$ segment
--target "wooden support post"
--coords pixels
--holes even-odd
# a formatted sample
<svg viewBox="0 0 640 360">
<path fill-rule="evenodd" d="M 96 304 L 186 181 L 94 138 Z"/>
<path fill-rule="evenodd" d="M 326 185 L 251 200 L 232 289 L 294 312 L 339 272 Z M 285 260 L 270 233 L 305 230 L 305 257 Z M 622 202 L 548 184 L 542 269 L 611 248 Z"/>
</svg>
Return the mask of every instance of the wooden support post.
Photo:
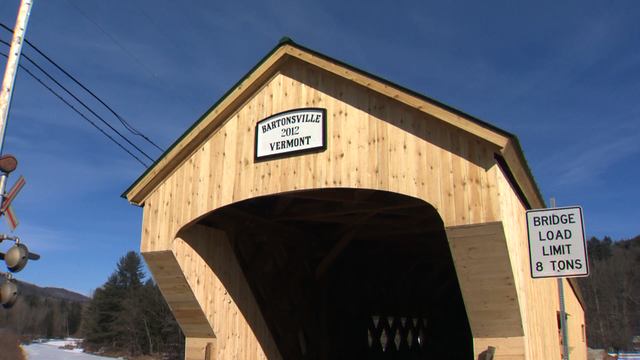
<svg viewBox="0 0 640 360">
<path fill-rule="evenodd" d="M 185 340 L 185 360 L 212 360 L 217 358 L 216 353 L 216 339 L 212 338 L 201 338 L 187 337 Z"/>
<path fill-rule="evenodd" d="M 491 346 L 489 346 L 487 350 L 485 352 L 485 359 L 483 360 L 493 360 L 495 352 L 495 347 Z"/>
<path fill-rule="evenodd" d="M 212 342 L 208 342 L 206 345 L 205 350 L 205 355 L 204 359 L 207 360 L 212 360 L 213 358 L 213 344 Z"/>
</svg>

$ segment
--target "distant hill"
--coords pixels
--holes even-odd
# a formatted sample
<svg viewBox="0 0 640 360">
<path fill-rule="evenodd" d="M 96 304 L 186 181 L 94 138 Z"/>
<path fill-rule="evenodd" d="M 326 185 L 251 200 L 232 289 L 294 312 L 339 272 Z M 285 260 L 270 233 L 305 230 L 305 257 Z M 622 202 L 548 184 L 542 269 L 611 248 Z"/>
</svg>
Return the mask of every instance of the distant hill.
<svg viewBox="0 0 640 360">
<path fill-rule="evenodd" d="M 18 280 L 19 291 L 22 296 L 26 295 L 33 294 L 37 295 L 42 298 L 51 298 L 59 300 L 63 300 L 84 302 L 88 302 L 90 298 L 81 294 L 61 288 L 51 287 L 42 287 L 26 282 Z M 7 281 L 3 276 L 0 280 L 0 285 Z"/>
</svg>

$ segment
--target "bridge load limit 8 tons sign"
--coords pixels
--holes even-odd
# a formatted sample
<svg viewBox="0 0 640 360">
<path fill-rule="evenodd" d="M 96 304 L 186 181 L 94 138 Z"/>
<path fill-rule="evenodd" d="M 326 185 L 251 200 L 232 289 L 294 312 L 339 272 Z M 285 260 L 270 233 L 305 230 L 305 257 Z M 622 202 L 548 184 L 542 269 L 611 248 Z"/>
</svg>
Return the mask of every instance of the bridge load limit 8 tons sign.
<svg viewBox="0 0 640 360">
<path fill-rule="evenodd" d="M 565 277 L 572 277 L 589 276 L 585 235 L 584 228 L 582 207 L 570 207 L 530 210 L 526 212 L 532 278 Z"/>
</svg>

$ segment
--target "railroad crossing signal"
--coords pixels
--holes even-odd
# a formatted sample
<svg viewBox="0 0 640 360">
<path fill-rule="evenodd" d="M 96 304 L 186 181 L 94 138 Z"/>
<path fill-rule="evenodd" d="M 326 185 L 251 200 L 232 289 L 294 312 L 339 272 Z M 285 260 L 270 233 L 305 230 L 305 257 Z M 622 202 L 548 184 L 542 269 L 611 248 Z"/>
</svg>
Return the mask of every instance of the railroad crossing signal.
<svg viewBox="0 0 640 360">
<path fill-rule="evenodd" d="M 9 278 L 0 288 L 0 298 L 2 305 L 5 309 L 10 309 L 16 302 L 19 294 L 19 290 L 16 282 L 14 278 Z"/>
<path fill-rule="evenodd" d="M 14 236 L 9 236 L 5 234 L 0 234 L 0 243 L 7 239 L 15 242 L 15 245 L 10 248 L 6 253 L 0 252 L 0 260 L 4 260 L 8 269 L 11 273 L 0 272 L 0 276 L 5 276 L 8 280 L 0 286 L 0 302 L 4 308 L 11 308 L 17 300 L 19 293 L 19 291 L 17 283 L 11 274 L 19 272 L 24 269 L 27 264 L 28 260 L 39 260 L 41 255 L 30 252 L 28 248 L 25 244 L 21 243 L 19 238 Z"/>
<path fill-rule="evenodd" d="M 11 204 L 17 195 L 27 182 L 21 174 L 18 179 L 11 189 L 5 194 L 3 194 L 4 199 L 0 208 L 0 215 L 4 215 L 8 226 L 12 233 L 19 224 L 19 221 L 11 205 Z"/>
<path fill-rule="evenodd" d="M 0 153 L 2 155 L 11 99 L 16 75 L 33 0 L 22 0 L 17 19 L 7 63 L 7 67 L 0 91 Z M 0 216 L 4 214 L 12 233 L 19 223 L 10 203 L 25 184 L 24 178 L 21 176 L 7 195 L 5 192 L 7 179 L 9 174 L 17 168 L 17 159 L 12 155 L 7 154 L 0 156 L 0 202 Z M 0 252 L 1 258 L 5 260 L 10 271 L 15 272 L 22 270 L 28 259 L 36 260 L 40 258 L 39 255 L 30 253 L 24 244 L 20 244 L 17 237 L 9 237 L 4 235 L 0 238 L 0 242 L 7 239 L 13 240 L 17 243 L 6 254 Z M 0 275 L 6 275 L 9 281 L 0 286 L 0 301 L 3 307 L 8 308 L 14 305 L 18 295 L 18 286 L 10 274 L 0 273 Z"/>
</svg>

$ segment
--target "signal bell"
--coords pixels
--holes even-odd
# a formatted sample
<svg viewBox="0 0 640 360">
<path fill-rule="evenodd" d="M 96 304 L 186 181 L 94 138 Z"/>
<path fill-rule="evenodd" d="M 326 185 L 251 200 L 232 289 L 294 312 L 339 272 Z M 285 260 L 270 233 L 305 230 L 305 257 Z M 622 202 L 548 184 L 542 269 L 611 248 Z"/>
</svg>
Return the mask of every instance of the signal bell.
<svg viewBox="0 0 640 360">
<path fill-rule="evenodd" d="M 9 249 L 5 255 L 5 261 L 9 270 L 14 273 L 21 271 L 26 265 L 29 259 L 34 260 L 38 260 L 40 257 L 40 255 L 29 252 L 27 246 L 21 243 L 17 243 Z"/>
<path fill-rule="evenodd" d="M 9 309 L 14 305 L 17 300 L 19 294 L 18 287 L 14 279 L 10 279 L 0 286 L 0 298 L 2 305 L 5 309 Z"/>
</svg>

